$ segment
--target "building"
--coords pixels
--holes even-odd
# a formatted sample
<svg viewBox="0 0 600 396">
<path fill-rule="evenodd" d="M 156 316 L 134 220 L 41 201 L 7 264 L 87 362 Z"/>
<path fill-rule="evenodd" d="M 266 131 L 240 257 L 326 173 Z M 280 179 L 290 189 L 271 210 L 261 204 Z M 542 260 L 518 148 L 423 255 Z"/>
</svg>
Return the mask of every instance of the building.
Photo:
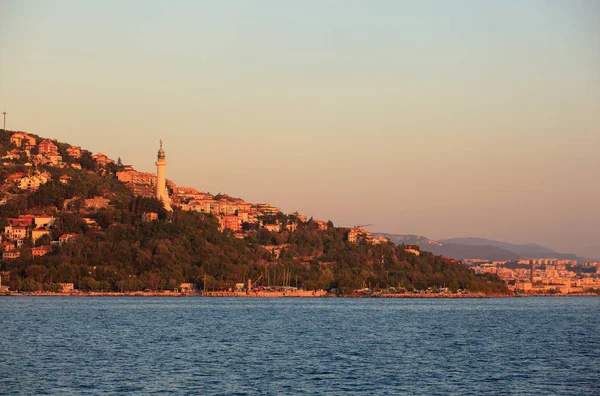
<svg viewBox="0 0 600 396">
<path fill-rule="evenodd" d="M 275 215 L 279 213 L 280 209 L 271 205 L 272 204 L 266 203 L 259 203 L 254 206 L 256 210 L 260 212 L 264 215 Z"/>
<path fill-rule="evenodd" d="M 290 214 L 293 216 L 299 221 L 303 223 L 305 223 L 307 220 L 306 216 L 302 215 L 297 211 L 293 213 Z"/>
<path fill-rule="evenodd" d="M 192 283 L 181 283 L 179 287 L 180 292 L 185 293 L 192 293 L 196 291 L 196 285 Z"/>
<path fill-rule="evenodd" d="M 219 222 L 221 230 L 229 229 L 230 230 L 235 231 L 233 232 L 240 231 L 242 228 L 242 221 L 240 217 L 233 215 L 229 215 L 231 216 L 225 216 L 219 217 Z"/>
<path fill-rule="evenodd" d="M 0 248 L 4 251 L 13 251 L 15 248 L 14 243 L 8 242 L 4 242 L 0 243 Z"/>
<path fill-rule="evenodd" d="M 114 164 L 114 161 L 102 153 L 98 153 L 94 155 L 93 154 L 92 158 L 96 163 L 97 164 L 101 166 L 105 166 L 109 164 Z"/>
<path fill-rule="evenodd" d="M 235 215 L 239 208 L 237 204 L 233 202 L 226 200 L 216 200 L 218 201 L 213 201 L 210 212 L 228 216 Z"/>
<path fill-rule="evenodd" d="M 357 243 L 359 242 L 361 238 L 363 238 L 367 241 L 371 241 L 371 236 L 370 232 L 360 228 L 350 228 L 347 234 L 347 241 L 353 243 Z"/>
<path fill-rule="evenodd" d="M 33 221 L 35 228 L 52 228 L 54 225 L 56 220 L 54 217 L 48 216 L 35 216 L 33 220 Z"/>
<path fill-rule="evenodd" d="M 172 211 L 171 204 L 166 184 L 166 168 L 167 164 L 165 152 L 162 146 L 163 144 L 162 139 L 160 142 L 160 148 L 157 155 L 157 160 L 155 164 L 157 167 L 157 175 L 156 194 L 156 198 L 162 201 L 166 210 Z"/>
<path fill-rule="evenodd" d="M 26 238 L 28 234 L 28 231 L 26 227 L 22 226 L 15 226 L 9 225 L 4 228 L 4 236 L 7 240 L 12 241 Z"/>
<path fill-rule="evenodd" d="M 68 175 L 62 175 L 60 178 L 60 183 L 64 184 L 68 184 L 72 179 L 72 177 Z"/>
<path fill-rule="evenodd" d="M 60 292 L 63 293 L 72 293 L 74 290 L 74 284 L 72 283 L 59 283 L 58 285 L 60 286 L 61 290 Z"/>
<path fill-rule="evenodd" d="M 31 252 L 33 257 L 38 257 L 43 256 L 49 253 L 52 249 L 51 247 L 46 245 L 46 246 L 35 247 L 31 249 Z"/>
<path fill-rule="evenodd" d="M 31 237 L 33 242 L 34 242 L 45 235 L 50 235 L 50 231 L 48 229 L 42 228 L 40 229 L 35 229 L 31 231 Z"/>
<path fill-rule="evenodd" d="M 281 225 L 279 224 L 265 224 L 263 227 L 267 230 L 271 232 L 280 232 L 281 230 Z"/>
<path fill-rule="evenodd" d="M 25 142 L 25 147 L 29 149 L 35 147 L 36 143 L 36 139 L 32 136 L 24 132 L 16 132 L 11 135 L 10 140 L 11 143 L 15 144 L 15 146 L 20 147 L 22 146 L 23 142 Z"/>
<path fill-rule="evenodd" d="M 12 160 L 19 159 L 21 156 L 21 152 L 18 150 L 10 150 L 12 151 L 8 151 L 2 158 L 3 159 Z"/>
<path fill-rule="evenodd" d="M 156 220 L 158 220 L 158 214 L 154 212 L 144 212 L 142 215 L 142 222 L 150 222 Z"/>
<path fill-rule="evenodd" d="M 51 165 L 58 165 L 62 163 L 63 161 L 63 157 L 57 154 L 52 154 L 47 156 L 48 162 Z"/>
<path fill-rule="evenodd" d="M 33 225 L 35 216 L 31 215 L 19 215 L 19 217 L 17 218 L 7 218 L 9 225 L 13 226 L 17 226 L 28 227 Z"/>
<path fill-rule="evenodd" d="M 47 139 L 43 141 L 38 145 L 38 152 L 41 154 L 57 156 L 59 155 L 58 147 L 51 141 Z"/>
<path fill-rule="evenodd" d="M 121 182 L 133 184 L 138 185 L 142 185 L 155 186 L 157 178 L 155 174 L 143 172 L 139 172 L 134 170 L 126 170 L 117 172 L 117 177 Z"/>
<path fill-rule="evenodd" d="M 211 199 L 204 199 L 200 200 L 192 200 L 188 203 L 189 209 L 189 210 L 204 213 L 212 213 L 212 209 L 216 202 L 217 201 L 215 201 Z"/>
<path fill-rule="evenodd" d="M 64 234 L 60 236 L 58 240 L 60 246 L 61 245 L 62 245 L 69 242 L 78 236 L 77 235 L 72 233 L 70 234 Z"/>
<path fill-rule="evenodd" d="M 377 236 L 379 237 L 372 238 L 371 242 L 373 243 L 371 244 L 386 244 L 390 242 L 388 238 L 381 236 Z"/>
<path fill-rule="evenodd" d="M 419 256 L 420 254 L 420 249 L 418 245 L 404 245 L 404 248 L 406 252 Z"/>
<path fill-rule="evenodd" d="M 47 183 L 49 179 L 49 175 L 45 173 L 37 173 L 30 176 L 23 177 L 17 180 L 16 186 L 22 190 L 35 190 L 42 185 Z"/>
<path fill-rule="evenodd" d="M 82 152 L 80 147 L 72 146 L 70 146 L 66 151 L 67 153 L 70 157 L 78 159 L 82 157 Z"/>
<path fill-rule="evenodd" d="M 5 260 L 15 259 L 20 257 L 20 252 L 16 251 L 4 251 L 2 254 L 2 259 Z"/>
<path fill-rule="evenodd" d="M 87 208 L 98 209 L 107 208 L 109 204 L 110 200 L 106 198 L 102 197 L 93 197 L 95 198 L 85 199 L 85 207 Z"/>
<path fill-rule="evenodd" d="M 83 218 L 83 219 L 86 224 L 87 225 L 92 228 L 99 228 L 99 227 L 95 219 L 89 218 L 85 217 L 87 218 Z"/>
<path fill-rule="evenodd" d="M 239 210 L 237 214 L 242 220 L 242 222 L 250 222 L 252 218 L 253 220 L 252 212 L 247 210 Z"/>
<path fill-rule="evenodd" d="M 320 220 L 312 220 L 317 224 L 318 230 L 322 231 L 327 230 L 328 227 L 327 222 Z"/>
</svg>

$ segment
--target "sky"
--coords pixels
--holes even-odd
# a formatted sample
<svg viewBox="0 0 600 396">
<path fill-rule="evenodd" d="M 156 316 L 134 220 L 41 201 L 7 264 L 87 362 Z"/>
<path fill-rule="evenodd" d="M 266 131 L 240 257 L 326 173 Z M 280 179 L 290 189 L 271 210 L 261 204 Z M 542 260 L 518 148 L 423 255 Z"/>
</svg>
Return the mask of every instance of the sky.
<svg viewBox="0 0 600 396">
<path fill-rule="evenodd" d="M 3 0 L 0 4 L 0 107 L 7 112 L 7 129 L 27 131 L 101 152 L 143 171 L 153 172 L 159 139 L 163 139 L 168 161 L 167 176 L 179 185 L 241 197 L 250 202 L 268 202 L 289 213 L 296 211 L 343 226 L 370 224 L 369 231 L 422 235 L 435 239 L 472 236 L 517 243 L 538 243 L 562 252 L 600 258 L 600 4 L 596 1 L 395 1 L 310 0 L 296 1 L 78 1 Z"/>
</svg>

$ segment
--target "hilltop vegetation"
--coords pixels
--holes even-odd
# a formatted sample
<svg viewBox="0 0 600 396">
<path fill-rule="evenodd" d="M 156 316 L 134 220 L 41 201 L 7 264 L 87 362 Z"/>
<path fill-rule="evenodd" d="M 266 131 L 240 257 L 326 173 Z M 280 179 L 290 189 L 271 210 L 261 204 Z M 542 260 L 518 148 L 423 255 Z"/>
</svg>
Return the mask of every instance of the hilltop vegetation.
<svg viewBox="0 0 600 396">
<path fill-rule="evenodd" d="M 79 161 L 81 170 L 69 166 L 72 159 L 66 152 L 68 145 L 56 142 L 68 166 L 35 165 L 26 167 L 27 158 L 5 159 L 0 175 L 5 203 L 0 206 L 0 227 L 8 226 L 8 219 L 27 214 L 53 216 L 56 220 L 49 233 L 34 242 L 28 236 L 18 248 L 21 257 L 2 260 L 0 264 L 4 284 L 8 284 L 13 291 L 59 290 L 59 283 L 73 283 L 75 288 L 85 291 L 125 291 L 174 289 L 184 282 L 194 282 L 200 289 L 217 290 L 232 288 L 237 283 L 261 277 L 261 284 L 284 284 L 312 289 L 337 289 L 346 293 L 365 287 L 404 289 L 408 290 L 447 287 L 451 290 L 466 289 L 472 292 L 506 293 L 505 284 L 494 275 L 477 275 L 458 262 L 425 252 L 417 256 L 392 243 L 371 244 L 364 240 L 354 243 L 347 241 L 347 229 L 335 227 L 331 222 L 322 230 L 314 220 L 300 221 L 296 216 L 281 214 L 260 217 L 261 222 L 295 226 L 274 231 L 244 223 L 245 232 L 243 240 L 227 230 L 222 232 L 214 215 L 176 209 L 168 213 L 158 199 L 136 196 L 115 176 L 121 164 L 97 165 L 86 150 Z M 6 184 L 12 173 L 33 171 L 46 173 L 51 177 L 35 190 L 18 191 Z M 33 258 L 30 250 L 35 246 L 45 246 L 62 235 L 76 235 L 67 243 L 53 244 L 50 253 Z M 19 149 L 10 143 L 9 133 L 0 131 L 0 154 Z M 110 201 L 106 208 L 85 207 L 85 199 L 103 197 Z M 142 213 L 158 213 L 158 220 L 142 221 Z M 70 177 L 67 184 L 60 178 L 66 175 Z"/>
</svg>

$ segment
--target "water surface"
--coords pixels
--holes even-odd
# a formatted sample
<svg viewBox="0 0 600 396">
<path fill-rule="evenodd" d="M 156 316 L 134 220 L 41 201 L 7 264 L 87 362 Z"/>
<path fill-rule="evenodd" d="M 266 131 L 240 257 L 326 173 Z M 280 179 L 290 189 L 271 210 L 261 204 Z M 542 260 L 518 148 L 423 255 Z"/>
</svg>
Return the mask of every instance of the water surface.
<svg viewBox="0 0 600 396">
<path fill-rule="evenodd" d="M 600 395 L 600 298 L 428 299 L 284 299 L 198 298 L 0 297 L 0 394 L 132 393 L 217 394 L 427 394 L 533 394 Z"/>
</svg>

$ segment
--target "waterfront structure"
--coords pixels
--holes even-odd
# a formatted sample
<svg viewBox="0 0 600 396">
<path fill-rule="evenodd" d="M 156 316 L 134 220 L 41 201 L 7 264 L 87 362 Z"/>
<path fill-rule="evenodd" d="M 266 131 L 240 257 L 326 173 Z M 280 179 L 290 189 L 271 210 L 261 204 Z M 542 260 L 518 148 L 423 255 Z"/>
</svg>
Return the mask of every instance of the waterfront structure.
<svg viewBox="0 0 600 396">
<path fill-rule="evenodd" d="M 156 198 L 162 201 L 166 210 L 172 211 L 170 203 L 171 203 L 166 185 L 166 169 L 167 163 L 164 149 L 162 140 L 160 140 L 160 148 L 158 152 L 156 164 L 157 168 L 157 175 L 156 194 Z"/>
</svg>

